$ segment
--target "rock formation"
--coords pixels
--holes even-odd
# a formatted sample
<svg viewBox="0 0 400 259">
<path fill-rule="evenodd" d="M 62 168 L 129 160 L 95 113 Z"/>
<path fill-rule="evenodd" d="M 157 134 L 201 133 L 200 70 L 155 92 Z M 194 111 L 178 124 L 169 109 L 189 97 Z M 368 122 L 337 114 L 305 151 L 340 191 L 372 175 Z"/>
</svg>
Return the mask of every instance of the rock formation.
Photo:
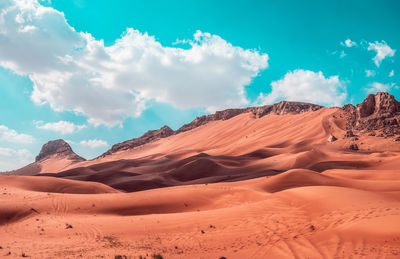
<svg viewBox="0 0 400 259">
<path fill-rule="evenodd" d="M 72 160 L 82 161 L 86 160 L 74 153 L 72 149 L 68 143 L 61 139 L 59 139 L 57 140 L 50 141 L 43 145 L 40 152 L 38 156 L 36 156 L 36 162 L 43 160 L 47 158 L 55 155 L 61 157 L 66 157 Z"/>
<path fill-rule="evenodd" d="M 380 131 L 384 137 L 391 137 L 396 134 L 400 134 L 400 102 L 396 101 L 393 95 L 386 92 L 378 92 L 376 95 L 372 94 L 368 95 L 366 99 L 355 107 L 351 105 L 344 106 L 343 109 L 349 113 L 348 126 L 348 130 L 361 131 L 367 132 Z"/>
<path fill-rule="evenodd" d="M 352 144 L 347 148 L 350 150 L 356 151 L 359 150 L 358 145 L 356 144 Z"/>
</svg>

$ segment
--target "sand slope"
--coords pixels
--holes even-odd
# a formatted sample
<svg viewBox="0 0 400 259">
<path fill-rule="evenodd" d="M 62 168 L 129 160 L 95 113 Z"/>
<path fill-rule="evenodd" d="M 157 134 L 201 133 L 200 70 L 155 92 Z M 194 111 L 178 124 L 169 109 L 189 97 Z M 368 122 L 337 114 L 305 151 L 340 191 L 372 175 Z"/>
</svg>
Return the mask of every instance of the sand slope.
<svg viewBox="0 0 400 259">
<path fill-rule="evenodd" d="M 24 253 L 35 258 L 76 258 L 81 256 L 85 258 L 112 258 L 116 255 L 124 255 L 134 258 L 148 254 L 161 254 L 167 258 L 254 258 L 397 258 L 400 254 L 400 177 L 389 180 L 376 179 L 363 180 L 323 175 L 310 170 L 292 170 L 276 176 L 231 183 L 206 184 L 165 188 L 133 193 L 79 194 L 44 193 L 31 191 L 37 184 L 32 182 L 31 187 L 25 183 L 20 190 L 21 177 L 8 178 L 6 187 L 1 187 L 0 221 L 1 251 L 4 255 L 10 251 L 13 258 Z M 53 178 L 40 178 L 50 182 Z M 71 185 L 81 182 L 67 181 Z M 40 243 L 31 241 L 40 239 Z"/>
<path fill-rule="evenodd" d="M 344 110 L 337 108 L 324 108 L 317 111 L 298 114 L 277 115 L 271 114 L 257 119 L 250 113 L 241 114 L 228 120 L 215 121 L 186 132 L 175 135 L 129 150 L 119 152 L 92 160 L 75 163 L 58 168 L 54 166 L 51 172 L 48 165 L 40 172 L 44 175 L 69 179 L 100 182 L 122 191 L 130 192 L 170 186 L 244 180 L 264 176 L 272 176 L 296 167 L 321 172 L 332 169 L 371 169 L 396 159 L 400 151 L 400 142 L 396 142 L 391 139 L 373 137 L 366 134 L 358 136 L 358 141 L 351 138 L 344 138 L 346 119 Z M 352 144 L 358 144 L 360 151 L 352 151 L 347 148 Z M 326 141 L 331 134 L 340 139 L 332 143 Z M 59 165 L 61 161 L 53 161 L 55 165 Z"/>
<path fill-rule="evenodd" d="M 165 258 L 299 258 L 400 258 L 400 143 L 388 138 L 381 138 L 360 134 L 356 138 L 345 138 L 346 121 L 344 111 L 337 108 L 324 108 L 317 111 L 300 114 L 269 115 L 256 119 L 250 113 L 239 115 L 228 120 L 211 122 L 200 127 L 129 150 L 92 160 L 70 164 L 48 159 L 46 168 L 52 168 L 51 175 L 41 171 L 41 176 L 1 176 L 0 181 L 0 255 L 6 258 L 21 257 L 23 253 L 34 258 L 113 258 L 117 255 L 135 258 L 160 254 Z M 358 144 L 360 151 L 348 150 L 349 144 Z M 331 143 L 326 140 L 332 134 L 339 139 Z"/>
</svg>

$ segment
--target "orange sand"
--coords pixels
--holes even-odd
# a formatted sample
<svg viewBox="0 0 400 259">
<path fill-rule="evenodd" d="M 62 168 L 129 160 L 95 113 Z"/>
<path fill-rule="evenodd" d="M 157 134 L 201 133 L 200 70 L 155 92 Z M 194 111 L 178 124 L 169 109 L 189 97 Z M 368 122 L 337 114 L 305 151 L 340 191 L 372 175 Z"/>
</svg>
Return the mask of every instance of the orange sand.
<svg viewBox="0 0 400 259">
<path fill-rule="evenodd" d="M 225 121 L 216 121 L 190 131 L 109 156 L 62 167 L 61 171 L 69 169 L 74 178 L 89 168 L 98 170 L 99 180 L 111 186 L 138 185 L 142 184 L 126 180 L 131 172 L 146 178 L 146 184 L 162 179 L 164 183 L 186 185 L 128 193 L 121 192 L 102 183 L 70 180 L 45 176 L 0 176 L 0 252 L 0 256 L 7 258 L 20 257 L 22 253 L 33 258 L 113 258 L 117 255 L 126 255 L 129 259 L 160 254 L 165 258 L 306 258 L 400 258 L 400 143 L 387 139 L 361 135 L 357 141 L 342 138 L 345 132 L 345 123 L 342 110 L 335 108 L 325 108 L 318 111 L 295 115 L 268 115 L 259 119 L 243 114 Z M 225 180 L 220 173 L 234 169 L 245 180 L 205 184 L 209 179 Z M 43 163 L 42 172 L 56 172 L 62 162 L 54 158 Z M 275 170 L 281 174 L 255 178 L 263 170 Z M 347 146 L 356 142 L 361 151 L 348 151 Z M 127 174 L 109 177 L 113 170 L 122 170 Z M 326 142 L 331 133 L 340 139 L 332 143 Z M 155 177 L 156 172 L 163 172 L 162 176 Z"/>
</svg>

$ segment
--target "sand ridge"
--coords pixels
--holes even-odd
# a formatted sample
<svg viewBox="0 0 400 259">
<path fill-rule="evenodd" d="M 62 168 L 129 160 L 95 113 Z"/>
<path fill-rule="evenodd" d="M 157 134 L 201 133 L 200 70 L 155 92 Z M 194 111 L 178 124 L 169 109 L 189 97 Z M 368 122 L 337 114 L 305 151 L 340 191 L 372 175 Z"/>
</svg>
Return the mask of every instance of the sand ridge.
<svg viewBox="0 0 400 259">
<path fill-rule="evenodd" d="M 0 229 L 4 254 L 11 252 L 14 257 L 24 253 L 34 258 L 75 257 L 95 258 L 103 256 L 110 258 L 120 254 L 136 258 L 154 253 L 161 254 L 166 258 L 218 258 L 222 256 L 229 258 L 361 258 L 365 256 L 396 258 L 400 252 L 400 180 L 357 180 L 349 178 L 322 175 L 314 171 L 297 169 L 271 177 L 265 177 L 238 182 L 180 186 L 130 193 L 111 192 L 100 194 L 74 194 L 33 191 L 25 186 L 21 190 L 20 183 L 25 177 L 10 177 L 6 186 L 1 188 L 2 194 Z M 40 243 L 27 242 L 40 237 Z M 72 184 L 81 181 L 62 180 Z M 53 181 L 53 177 L 42 180 Z"/>
<path fill-rule="evenodd" d="M 378 138 L 359 131 L 356 139 L 346 137 L 346 112 L 338 108 L 323 108 L 315 111 L 298 114 L 276 115 L 272 114 L 259 118 L 250 113 L 244 113 L 227 120 L 213 121 L 189 131 L 158 140 L 130 150 L 125 150 L 92 160 L 69 164 L 55 156 L 45 160 L 51 171 L 43 170 L 40 176 L 0 176 L 0 256 L 7 258 L 20 257 L 24 254 L 33 258 L 114 258 L 118 255 L 134 258 L 144 257 L 149 258 L 156 253 L 168 258 L 400 258 L 400 143 L 390 138 Z M 357 143 L 359 151 L 348 149 L 349 145 Z M 327 142 L 331 134 L 339 139 L 334 142 Z"/>
</svg>

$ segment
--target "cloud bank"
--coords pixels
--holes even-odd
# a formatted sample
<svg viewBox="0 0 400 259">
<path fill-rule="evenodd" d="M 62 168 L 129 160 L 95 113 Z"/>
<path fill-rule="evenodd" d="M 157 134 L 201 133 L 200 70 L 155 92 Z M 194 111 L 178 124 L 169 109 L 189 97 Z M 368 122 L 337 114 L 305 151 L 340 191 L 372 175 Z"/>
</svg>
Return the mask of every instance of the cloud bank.
<svg viewBox="0 0 400 259">
<path fill-rule="evenodd" d="M 0 142 L 9 142 L 16 143 L 29 144 L 34 142 L 35 140 L 33 136 L 26 134 L 19 133 L 16 131 L 12 129 L 10 129 L 6 126 L 4 125 L 0 125 Z"/>
<path fill-rule="evenodd" d="M 217 35 L 197 31 L 191 40 L 185 40 L 189 48 L 164 47 L 154 37 L 130 28 L 111 46 L 105 46 L 103 40 L 97 40 L 88 33 L 79 33 L 67 23 L 64 14 L 52 8 L 43 6 L 36 0 L 27 0 L 23 1 L 5 0 L 0 3 L 0 65 L 20 75 L 28 76 L 33 83 L 34 89 L 31 98 L 38 105 L 49 104 L 54 111 L 71 111 L 88 116 L 88 122 L 94 125 L 104 124 L 110 126 L 122 123 L 125 118 L 139 116 L 148 106 L 150 101 L 154 100 L 161 103 L 167 103 L 181 109 L 200 107 L 204 107 L 209 111 L 231 107 L 248 105 L 244 89 L 259 72 L 268 67 L 268 55 L 234 46 Z"/>
<path fill-rule="evenodd" d="M 71 134 L 81 130 L 87 127 L 86 125 L 77 125 L 71 122 L 65 121 L 61 121 L 50 123 L 45 123 L 44 125 L 42 121 L 37 121 L 33 123 L 37 124 L 36 125 L 36 128 L 46 130 L 57 132 L 64 135 L 67 134 Z"/>
<path fill-rule="evenodd" d="M 367 93 L 372 94 L 370 93 L 376 94 L 378 92 L 387 92 L 391 90 L 393 88 L 394 84 L 385 84 L 377 82 L 372 82 L 374 83 L 369 84 L 369 86 L 365 89 Z"/>
<path fill-rule="evenodd" d="M 282 100 L 307 102 L 329 106 L 341 106 L 347 97 L 346 89 L 344 83 L 340 81 L 338 76 L 325 77 L 322 72 L 315 72 L 307 70 L 294 70 L 296 71 L 289 72 L 281 79 L 271 83 L 272 90 L 270 94 L 260 94 L 257 101 L 262 104 L 271 104 Z"/>
<path fill-rule="evenodd" d="M 4 148 L 0 147 L 0 167 L 2 171 L 6 171 L 13 170 L 20 167 L 24 166 L 32 162 L 34 158 L 34 156 L 26 149 L 18 149 Z"/>
<path fill-rule="evenodd" d="M 376 52 L 376 56 L 373 59 L 373 60 L 377 67 L 379 67 L 382 61 L 387 57 L 393 57 L 395 53 L 396 50 L 393 50 L 385 41 L 381 41 L 381 42 L 376 41 L 374 42 L 370 42 L 368 48 L 369 51 L 374 51 Z"/>
</svg>

